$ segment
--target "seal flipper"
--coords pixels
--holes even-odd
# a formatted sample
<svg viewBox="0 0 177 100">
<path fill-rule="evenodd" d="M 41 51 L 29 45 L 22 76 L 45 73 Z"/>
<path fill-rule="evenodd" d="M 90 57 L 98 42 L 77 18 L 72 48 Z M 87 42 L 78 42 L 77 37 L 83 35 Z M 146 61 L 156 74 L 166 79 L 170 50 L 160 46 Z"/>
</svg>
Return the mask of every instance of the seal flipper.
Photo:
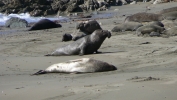
<svg viewBox="0 0 177 100">
<path fill-rule="evenodd" d="M 43 55 L 46 56 L 53 56 L 50 54 L 45 54 L 47 55 Z"/>
<path fill-rule="evenodd" d="M 31 75 L 37 75 L 44 74 L 48 73 L 44 70 L 39 70 L 39 71 Z"/>
</svg>

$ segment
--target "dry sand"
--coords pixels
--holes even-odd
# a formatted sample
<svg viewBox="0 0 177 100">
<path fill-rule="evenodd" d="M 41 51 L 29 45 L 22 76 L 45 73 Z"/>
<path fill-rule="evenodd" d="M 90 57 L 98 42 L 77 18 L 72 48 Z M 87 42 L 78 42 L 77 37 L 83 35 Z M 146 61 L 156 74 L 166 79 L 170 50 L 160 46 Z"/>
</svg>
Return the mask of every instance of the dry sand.
<svg viewBox="0 0 177 100">
<path fill-rule="evenodd" d="M 59 47 L 70 43 L 73 41 L 67 42 L 61 42 L 61 37 L 63 33 L 72 32 L 74 29 L 76 21 L 69 23 L 61 23 L 63 27 L 59 28 L 28 32 L 24 31 L 18 31 L 8 35 L 1 35 L 0 40 L 0 100 L 176 100 L 177 98 L 177 38 L 175 37 L 164 38 L 160 37 L 138 37 L 132 32 L 127 32 L 113 33 L 113 35 L 110 39 L 106 39 L 99 50 L 104 53 L 88 55 L 80 56 L 72 56 L 50 57 L 45 57 L 44 55 L 53 51 Z M 32 74 L 41 69 L 45 69 L 52 64 L 84 57 L 90 57 L 110 63 L 116 66 L 119 69 L 115 71 L 97 73 L 75 74 L 63 74 L 59 73 L 34 76 L 29 75 Z M 113 22 L 123 22 L 125 16 L 121 16 L 145 11 L 147 6 L 149 6 L 151 10 L 147 12 L 155 12 L 165 8 L 176 6 L 177 2 L 168 3 L 153 5 L 149 5 L 149 3 L 139 3 L 135 5 L 129 5 L 114 7 L 111 8 L 113 12 L 117 13 L 115 17 L 107 19 L 96 20 L 101 23 L 101 27 L 106 30 L 111 30 L 115 26 Z M 0 32 L 5 31 L 4 27 Z M 120 9 L 115 11 L 114 9 Z"/>
</svg>

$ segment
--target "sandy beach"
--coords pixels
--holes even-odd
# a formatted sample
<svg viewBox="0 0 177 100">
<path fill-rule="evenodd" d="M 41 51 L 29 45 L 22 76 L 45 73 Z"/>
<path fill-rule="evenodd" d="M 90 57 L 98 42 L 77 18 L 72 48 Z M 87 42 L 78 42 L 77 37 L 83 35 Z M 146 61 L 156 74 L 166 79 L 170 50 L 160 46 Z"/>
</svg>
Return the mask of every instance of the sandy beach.
<svg viewBox="0 0 177 100">
<path fill-rule="evenodd" d="M 177 55 L 177 40 L 176 36 L 167 38 L 159 37 L 139 37 L 133 32 L 121 32 L 113 33 L 111 38 L 105 40 L 99 50 L 103 53 L 98 54 L 69 56 L 47 57 L 44 55 L 52 52 L 59 47 L 72 43 L 74 41 L 65 42 L 61 42 L 62 36 L 65 33 L 72 33 L 75 29 L 76 24 L 80 22 L 79 21 L 74 21 L 66 23 L 61 23 L 62 28 L 58 28 L 34 31 L 24 31 L 27 29 L 19 29 L 13 33 L 5 34 L 1 34 L 0 39 L 0 100 L 143 100 L 177 100 Z M 87 57 L 92 58 L 110 63 L 116 66 L 118 70 L 114 71 L 93 73 L 77 74 L 54 73 L 36 76 L 30 76 L 39 70 L 44 69 L 53 64 L 70 60 L 81 58 L 85 58 Z M 165 8 L 173 7 L 177 5 L 177 2 L 173 2 L 169 3 L 165 3 L 153 5 L 149 3 L 139 3 L 134 5 L 114 6 L 106 13 L 115 13 L 113 17 L 105 19 L 96 19 L 104 30 L 110 30 L 115 26 L 115 23 L 122 23 L 126 16 L 139 12 L 144 12 L 148 6 L 151 9 L 146 12 L 151 12 L 155 13 Z M 4 32 L 11 29 L 6 28 L 2 28 L 0 32 Z"/>
</svg>

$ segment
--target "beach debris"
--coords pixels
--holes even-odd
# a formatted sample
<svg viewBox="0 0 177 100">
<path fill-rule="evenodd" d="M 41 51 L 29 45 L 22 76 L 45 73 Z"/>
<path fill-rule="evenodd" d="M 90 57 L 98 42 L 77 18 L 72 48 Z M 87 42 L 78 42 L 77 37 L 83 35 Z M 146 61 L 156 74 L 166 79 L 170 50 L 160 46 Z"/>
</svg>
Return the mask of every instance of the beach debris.
<svg viewBox="0 0 177 100">
<path fill-rule="evenodd" d="M 150 76 L 148 77 L 140 77 L 136 76 L 130 79 L 127 79 L 128 81 L 132 80 L 130 81 L 136 82 L 140 82 L 149 81 L 153 81 L 160 80 L 160 78 L 155 78 Z"/>
</svg>

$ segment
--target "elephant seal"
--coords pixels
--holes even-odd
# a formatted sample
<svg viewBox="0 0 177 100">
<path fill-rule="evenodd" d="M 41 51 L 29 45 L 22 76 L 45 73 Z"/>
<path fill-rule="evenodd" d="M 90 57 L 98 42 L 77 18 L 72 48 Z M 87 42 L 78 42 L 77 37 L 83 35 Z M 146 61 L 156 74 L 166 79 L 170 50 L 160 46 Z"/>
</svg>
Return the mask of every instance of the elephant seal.
<svg viewBox="0 0 177 100">
<path fill-rule="evenodd" d="M 161 33 L 166 29 L 163 27 L 161 27 L 157 25 L 146 25 L 141 27 L 140 27 L 136 30 L 136 34 L 139 36 L 147 34 L 149 35 L 153 33 L 150 32 L 157 32 Z"/>
<path fill-rule="evenodd" d="M 98 22 L 96 20 L 92 20 L 90 21 L 86 21 L 79 23 L 76 27 L 76 32 L 75 30 L 72 34 L 68 35 L 70 34 L 64 35 L 63 34 L 62 41 L 68 40 L 67 39 L 71 37 L 73 38 L 71 40 L 75 41 L 80 38 L 90 34 L 92 33 L 97 29 L 102 29 Z"/>
<path fill-rule="evenodd" d="M 158 21 L 152 21 L 154 22 L 150 22 L 149 25 L 156 25 L 162 27 L 164 27 L 164 24 L 162 22 Z"/>
<path fill-rule="evenodd" d="M 90 21 L 86 21 L 79 23 L 76 27 L 76 29 L 81 29 L 79 30 L 87 34 L 90 34 L 97 29 L 102 29 L 98 22 L 96 20 L 92 20 Z"/>
<path fill-rule="evenodd" d="M 62 37 L 62 42 L 66 41 L 70 41 L 71 40 L 75 41 L 89 34 L 85 34 L 85 33 L 78 30 L 76 30 L 71 34 L 69 34 L 65 33 Z"/>
<path fill-rule="evenodd" d="M 45 70 L 41 70 L 33 74 L 33 75 L 37 75 L 51 73 L 88 73 L 99 72 L 110 71 L 117 70 L 117 68 L 113 65 L 109 64 L 106 62 L 101 61 L 90 58 L 80 58 L 82 59 L 69 60 L 71 61 L 60 63 L 54 64 L 50 66 L 46 69 Z"/>
<path fill-rule="evenodd" d="M 164 9 L 157 13 L 160 14 L 168 13 L 173 11 L 177 11 L 177 7 L 173 7 L 165 9 Z"/>
<path fill-rule="evenodd" d="M 56 24 L 56 23 L 48 19 L 41 19 L 41 20 L 34 24 L 28 31 L 37 30 L 47 29 L 51 28 L 55 28 L 62 27 L 60 24 Z"/>
<path fill-rule="evenodd" d="M 113 32 L 117 32 L 128 31 L 136 31 L 136 29 L 142 26 L 143 26 L 143 24 L 136 22 L 126 22 L 128 23 L 124 23 L 116 25 L 111 31 Z"/>
<path fill-rule="evenodd" d="M 147 22 L 156 21 L 160 21 L 164 19 L 162 15 L 158 14 L 150 13 L 140 12 L 142 13 L 137 13 L 130 16 L 127 16 L 124 21 L 125 22 L 133 21 L 136 22 Z"/>
<path fill-rule="evenodd" d="M 175 23 L 175 20 L 166 20 L 166 19 L 161 22 L 163 23 L 165 28 L 167 29 L 172 27 L 177 26 L 177 20 Z"/>
<path fill-rule="evenodd" d="M 165 35 L 170 36 L 176 36 L 177 34 L 177 26 L 176 26 L 174 27 L 173 27 L 163 31 L 162 33 Z"/>
<path fill-rule="evenodd" d="M 64 41 L 68 41 L 72 40 L 72 38 L 71 34 L 65 33 L 64 35 L 63 33 L 62 39 L 62 43 Z"/>
<path fill-rule="evenodd" d="M 174 11 L 170 12 L 162 14 L 165 19 L 169 20 L 173 20 L 177 19 L 177 11 Z"/>
<path fill-rule="evenodd" d="M 47 56 L 55 56 L 70 55 L 78 55 L 93 54 L 94 52 L 98 53 L 98 51 L 97 51 L 100 47 L 103 42 L 106 38 L 106 37 L 110 38 L 111 37 L 111 33 L 110 32 L 106 30 L 99 29 L 97 30 L 96 30 L 91 34 L 81 38 L 68 45 L 57 49 L 57 50 L 50 54 L 44 55 Z"/>
</svg>

